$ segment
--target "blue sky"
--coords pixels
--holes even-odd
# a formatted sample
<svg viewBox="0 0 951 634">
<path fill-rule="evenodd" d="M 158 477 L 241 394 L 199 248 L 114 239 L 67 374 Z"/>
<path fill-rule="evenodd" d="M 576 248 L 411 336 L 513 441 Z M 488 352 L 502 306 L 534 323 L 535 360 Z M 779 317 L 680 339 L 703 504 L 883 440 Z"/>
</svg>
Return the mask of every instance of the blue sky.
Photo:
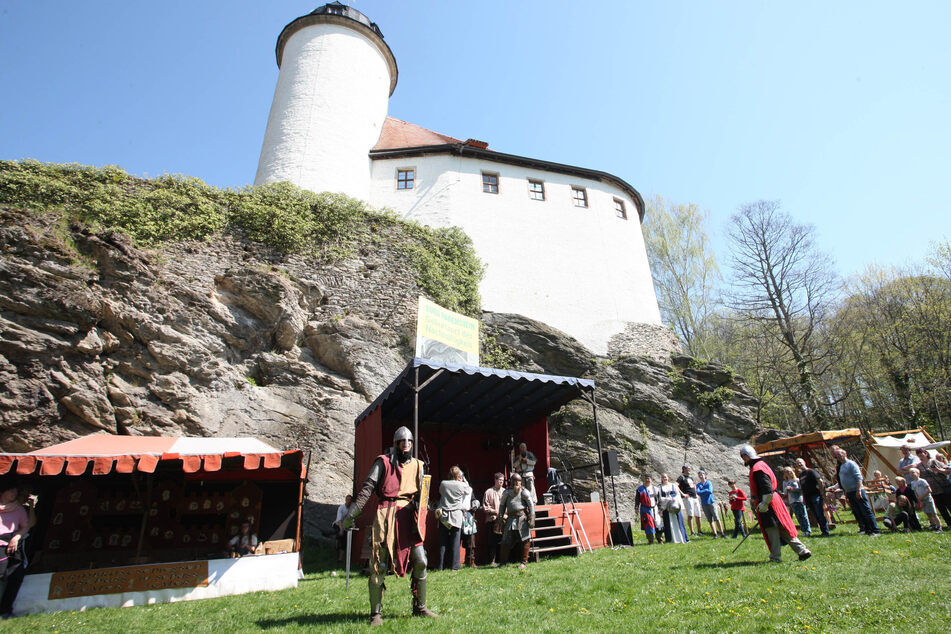
<svg viewBox="0 0 951 634">
<path fill-rule="evenodd" d="M 725 264 L 724 226 L 738 205 L 763 198 L 776 199 L 799 221 L 816 225 L 820 246 L 832 254 L 841 273 L 852 274 L 870 264 L 897 265 L 920 260 L 930 241 L 951 238 L 951 36 L 951 2 L 698 2 L 422 1 L 367 0 L 351 2 L 379 25 L 399 64 L 399 83 L 390 102 L 389 114 L 451 136 L 489 141 L 490 149 L 606 171 L 625 179 L 647 197 L 659 194 L 676 202 L 693 202 L 710 211 L 717 256 Z M 136 175 L 189 174 L 217 186 L 242 186 L 252 182 L 277 74 L 273 45 L 284 24 L 322 4 L 295 0 L 167 0 L 162 2 L 9 0 L 0 3 L 0 158 L 118 165 Z"/>
</svg>

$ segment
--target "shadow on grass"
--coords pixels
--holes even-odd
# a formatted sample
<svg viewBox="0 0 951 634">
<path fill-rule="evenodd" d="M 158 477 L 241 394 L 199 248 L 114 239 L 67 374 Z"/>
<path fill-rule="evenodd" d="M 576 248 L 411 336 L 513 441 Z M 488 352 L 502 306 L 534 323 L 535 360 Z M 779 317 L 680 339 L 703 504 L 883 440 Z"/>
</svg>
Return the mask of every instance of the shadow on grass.
<svg viewBox="0 0 951 634">
<path fill-rule="evenodd" d="M 734 562 L 709 562 L 677 566 L 672 566 L 672 568 L 677 569 L 683 568 L 684 569 L 709 569 L 730 568 L 756 566 L 766 566 L 770 562 L 764 561 L 738 561 Z"/>
<path fill-rule="evenodd" d="M 265 619 L 255 622 L 262 630 L 271 629 L 284 628 L 290 625 L 295 625 L 303 627 L 324 625 L 357 624 L 364 625 L 367 621 L 367 616 L 349 612 L 347 613 L 327 613 L 321 614 L 303 615 L 281 619 Z"/>
</svg>

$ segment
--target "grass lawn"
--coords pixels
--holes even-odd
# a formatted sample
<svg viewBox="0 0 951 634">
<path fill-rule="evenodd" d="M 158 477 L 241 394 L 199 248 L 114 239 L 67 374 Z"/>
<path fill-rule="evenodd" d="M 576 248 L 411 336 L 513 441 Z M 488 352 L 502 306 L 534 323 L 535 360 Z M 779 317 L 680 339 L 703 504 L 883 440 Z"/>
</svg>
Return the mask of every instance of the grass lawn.
<svg viewBox="0 0 951 634">
<path fill-rule="evenodd" d="M 523 572 L 513 567 L 429 573 L 429 607 L 443 616 L 437 620 L 410 618 L 409 580 L 392 578 L 384 600 L 384 631 L 503 631 L 507 632 L 624 631 L 855 631 L 946 632 L 951 626 L 951 533 L 887 534 L 877 539 L 851 534 L 855 527 L 840 527 L 840 533 L 828 539 L 805 538 L 815 555 L 801 564 L 789 548 L 784 548 L 784 563 L 768 564 L 766 547 L 759 535 L 751 536 L 735 555 L 730 553 L 738 541 L 699 538 L 686 545 L 647 546 L 641 537 L 637 546 L 618 550 L 604 549 L 575 558 L 567 557 L 531 565 Z M 275 629 L 343 632 L 367 629 L 366 577 L 356 577 L 347 592 L 342 573 L 332 577 L 326 554 L 310 550 L 308 573 L 297 589 L 193 602 L 24 617 L 0 623 L 1 632 L 225 632 Z"/>
</svg>

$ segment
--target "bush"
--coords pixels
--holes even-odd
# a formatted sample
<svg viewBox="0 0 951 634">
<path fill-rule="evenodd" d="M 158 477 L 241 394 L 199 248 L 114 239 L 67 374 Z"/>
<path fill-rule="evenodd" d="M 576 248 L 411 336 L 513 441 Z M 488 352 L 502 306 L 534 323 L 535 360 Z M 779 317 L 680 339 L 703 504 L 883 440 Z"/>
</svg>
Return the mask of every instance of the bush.
<svg viewBox="0 0 951 634">
<path fill-rule="evenodd" d="M 361 246 L 388 245 L 404 255 L 417 272 L 417 284 L 441 306 L 470 315 L 479 315 L 478 285 L 484 272 L 469 238 L 458 228 L 434 229 L 401 220 L 391 213 L 368 208 L 363 202 L 340 194 L 310 192 L 285 182 L 233 190 L 220 190 L 192 177 L 166 175 L 156 179 L 143 179 L 131 176 L 115 165 L 99 168 L 77 165 L 56 165 L 27 160 L 20 162 L 0 160 L 0 203 L 45 212 L 55 211 L 98 229 L 114 229 L 129 235 L 140 247 L 155 247 L 164 242 L 206 240 L 223 230 L 240 230 L 248 238 L 287 253 L 299 253 L 331 261 L 348 255 Z"/>
</svg>

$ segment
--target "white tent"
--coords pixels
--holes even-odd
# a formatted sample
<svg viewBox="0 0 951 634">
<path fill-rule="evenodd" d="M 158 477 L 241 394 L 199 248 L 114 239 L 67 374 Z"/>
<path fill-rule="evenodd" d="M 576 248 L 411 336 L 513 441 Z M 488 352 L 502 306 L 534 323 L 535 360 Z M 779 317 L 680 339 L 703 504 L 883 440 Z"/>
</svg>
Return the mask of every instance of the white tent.
<svg viewBox="0 0 951 634">
<path fill-rule="evenodd" d="M 937 452 L 937 448 L 949 445 L 948 441 L 936 443 L 933 438 L 923 429 L 877 434 L 873 434 L 866 443 L 867 450 L 864 469 L 867 479 L 876 470 L 890 477 L 902 475 L 897 470 L 898 463 L 902 456 L 899 448 L 903 445 L 909 444 L 914 450 L 920 447 L 927 447 L 932 458 Z"/>
</svg>

